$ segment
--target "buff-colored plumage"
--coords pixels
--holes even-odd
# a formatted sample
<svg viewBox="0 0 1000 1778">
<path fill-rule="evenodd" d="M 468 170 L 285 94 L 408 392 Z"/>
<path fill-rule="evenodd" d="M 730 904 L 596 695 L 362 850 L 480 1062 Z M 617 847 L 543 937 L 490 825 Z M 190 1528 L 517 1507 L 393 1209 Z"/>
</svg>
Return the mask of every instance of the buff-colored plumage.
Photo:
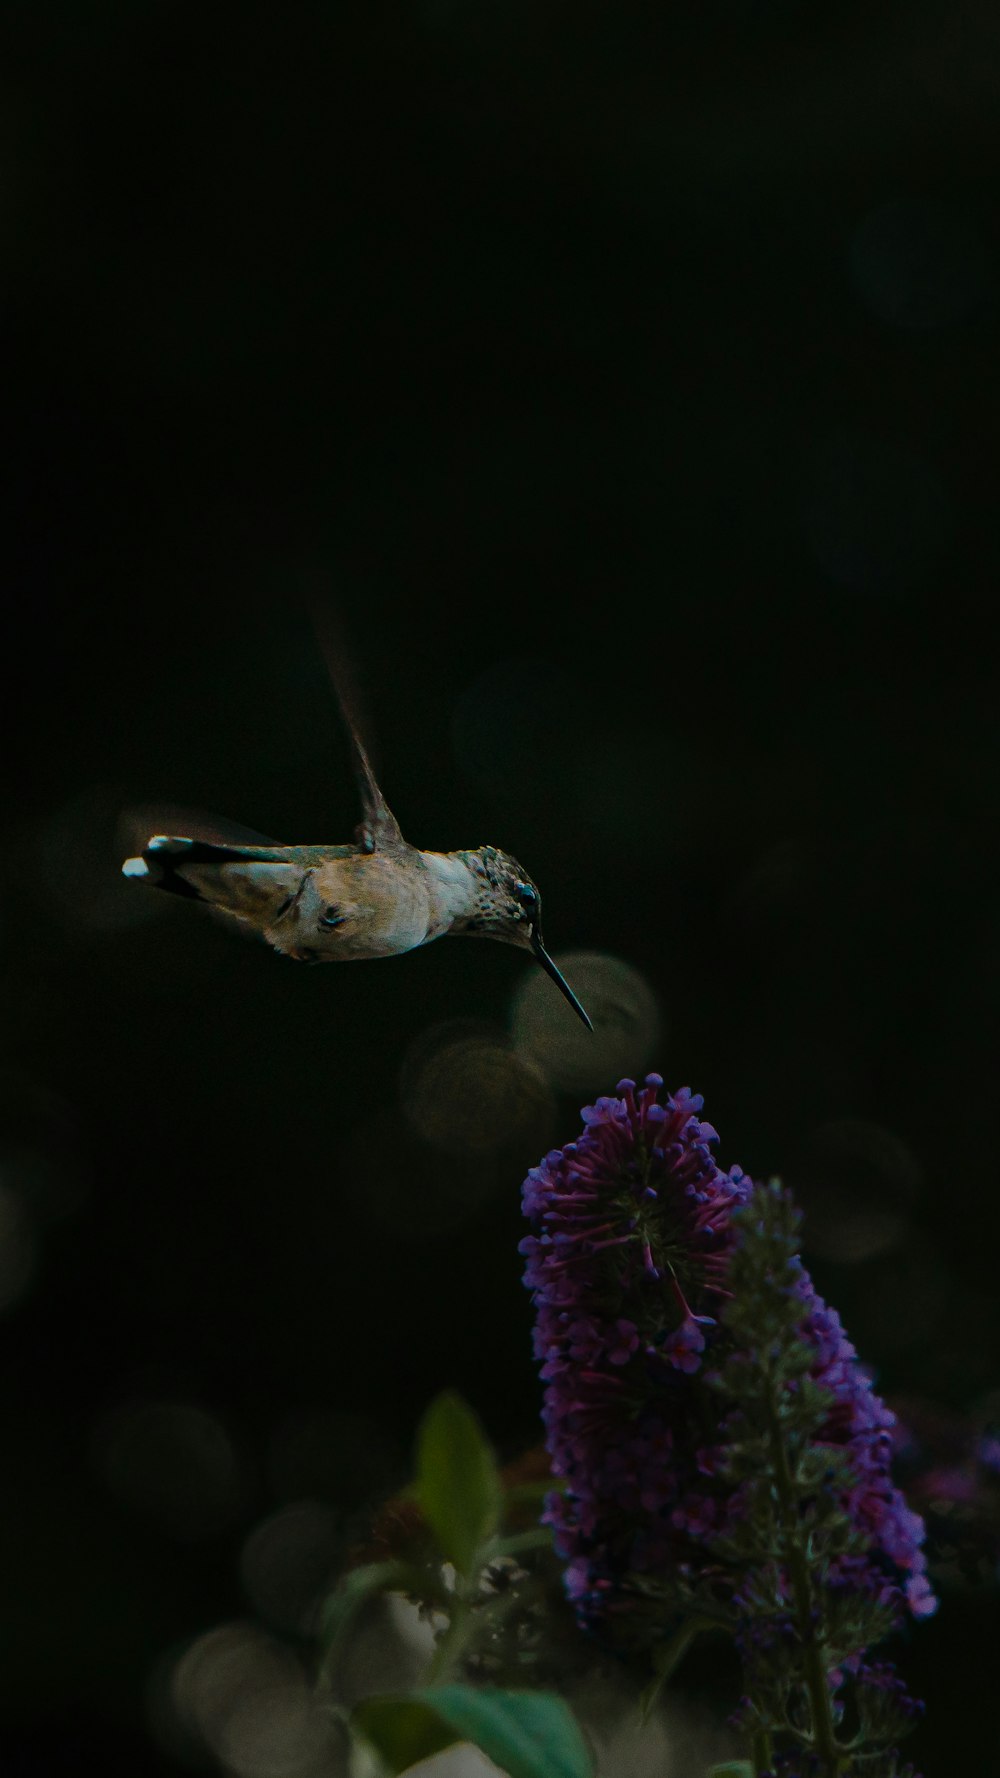
<svg viewBox="0 0 1000 1778">
<path fill-rule="evenodd" d="M 364 812 L 353 844 L 300 846 L 222 844 L 188 835 L 156 835 L 122 868 L 127 876 L 208 905 L 250 927 L 280 954 L 308 962 L 363 960 L 404 953 L 447 934 L 491 937 L 531 950 L 588 1026 L 588 1017 L 544 949 L 541 936 L 541 901 L 536 886 L 512 857 L 490 846 L 448 853 L 422 851 L 405 840 L 381 792 L 353 722 L 341 698 Z"/>
</svg>

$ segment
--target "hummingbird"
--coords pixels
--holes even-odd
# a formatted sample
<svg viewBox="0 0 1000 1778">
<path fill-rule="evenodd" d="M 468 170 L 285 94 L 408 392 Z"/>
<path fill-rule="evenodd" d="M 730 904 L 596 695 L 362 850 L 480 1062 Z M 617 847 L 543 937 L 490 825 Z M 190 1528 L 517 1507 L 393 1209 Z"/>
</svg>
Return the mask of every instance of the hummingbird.
<svg viewBox="0 0 1000 1778">
<path fill-rule="evenodd" d="M 542 937 L 540 892 L 513 856 L 492 845 L 448 852 L 424 851 L 407 842 L 380 789 L 337 674 L 333 683 L 348 736 L 363 815 L 350 845 L 303 845 L 223 843 L 179 835 L 157 834 L 148 839 L 140 854 L 122 865 L 125 877 L 210 906 L 256 932 L 281 955 L 308 963 L 361 960 L 401 954 L 448 935 L 490 938 L 528 950 L 559 988 L 584 1024 L 593 1030 L 592 1021 L 546 949 Z"/>
</svg>

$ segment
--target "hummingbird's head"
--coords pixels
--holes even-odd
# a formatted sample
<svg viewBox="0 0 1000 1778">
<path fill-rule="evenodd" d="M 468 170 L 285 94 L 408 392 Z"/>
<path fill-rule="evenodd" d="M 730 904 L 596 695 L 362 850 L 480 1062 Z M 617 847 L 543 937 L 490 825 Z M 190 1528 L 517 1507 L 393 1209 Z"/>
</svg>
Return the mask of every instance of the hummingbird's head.
<svg viewBox="0 0 1000 1778">
<path fill-rule="evenodd" d="M 475 888 L 473 905 L 469 913 L 453 929 L 471 935 L 489 937 L 528 949 L 556 983 L 585 1024 L 592 1029 L 591 1020 L 545 949 L 542 938 L 540 892 L 518 861 L 498 848 L 484 846 L 458 854 L 474 880 Z"/>
</svg>

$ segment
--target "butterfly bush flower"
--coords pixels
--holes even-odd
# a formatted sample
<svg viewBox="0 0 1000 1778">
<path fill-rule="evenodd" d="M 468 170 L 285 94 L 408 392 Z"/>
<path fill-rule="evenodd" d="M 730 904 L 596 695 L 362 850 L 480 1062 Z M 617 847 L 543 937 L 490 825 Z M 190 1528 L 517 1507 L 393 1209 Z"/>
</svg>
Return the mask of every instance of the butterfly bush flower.
<svg viewBox="0 0 1000 1778">
<path fill-rule="evenodd" d="M 848 1680 L 856 1710 L 879 1720 L 878 1738 L 905 1729 L 912 1706 L 888 1667 L 865 1665 L 866 1650 L 909 1616 L 923 1617 L 935 1608 L 922 1549 L 923 1525 L 890 1479 L 893 1416 L 880 1400 L 834 1312 L 819 1298 L 797 1254 L 797 1215 L 785 1192 L 755 1185 L 737 1166 L 723 1172 L 714 1157 L 718 1133 L 700 1117 L 703 1100 L 686 1089 L 663 1097 L 661 1076 L 649 1075 L 641 1089 L 628 1080 L 583 1112 L 583 1134 L 528 1173 L 522 1202 L 533 1231 L 521 1244 L 536 1311 L 535 1348 L 545 1386 L 543 1416 L 553 1472 L 564 1486 L 546 1502 L 569 1594 L 582 1624 L 626 1646 L 655 1648 L 691 1614 L 731 1629 L 742 1654 L 750 1692 L 741 1721 L 766 1744 L 777 1729 L 799 1734 L 809 1759 L 829 1759 Z M 811 1709 L 815 1747 L 802 1727 Z"/>
<path fill-rule="evenodd" d="M 537 1232 L 522 1242 L 526 1284 L 536 1295 L 535 1349 L 546 1385 L 543 1415 L 554 1473 L 568 1484 L 566 1495 L 553 1495 L 547 1508 L 567 1570 L 567 1588 L 585 1625 L 594 1625 L 621 1610 L 637 1577 L 682 1558 L 685 1540 L 676 1518 L 699 1476 L 698 1451 L 704 1435 L 691 1411 L 692 1383 L 715 1330 L 734 1236 L 730 1211 L 749 1197 L 750 1183 L 737 1168 L 723 1175 L 710 1154 L 718 1134 L 697 1116 L 703 1101 L 686 1090 L 660 1103 L 661 1077 L 650 1075 L 642 1092 L 623 1080 L 616 1098 L 602 1098 L 583 1111 L 583 1136 L 548 1155 L 524 1182 L 523 1209 Z"/>
</svg>

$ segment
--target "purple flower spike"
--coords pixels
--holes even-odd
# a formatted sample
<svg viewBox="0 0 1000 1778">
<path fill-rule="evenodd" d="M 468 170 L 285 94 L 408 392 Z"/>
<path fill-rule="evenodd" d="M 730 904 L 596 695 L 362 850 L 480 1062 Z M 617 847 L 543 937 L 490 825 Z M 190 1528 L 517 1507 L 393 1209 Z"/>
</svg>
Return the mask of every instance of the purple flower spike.
<svg viewBox="0 0 1000 1778">
<path fill-rule="evenodd" d="M 782 1255 L 786 1282 L 767 1285 L 786 1322 L 767 1330 L 764 1294 L 745 1284 L 734 1296 L 743 1233 L 738 1215 L 756 1188 L 737 1166 L 724 1173 L 712 1155 L 718 1133 L 700 1118 L 703 1100 L 686 1088 L 662 1098 L 662 1077 L 650 1074 L 641 1090 L 629 1079 L 582 1112 L 584 1132 L 564 1149 L 551 1151 L 525 1182 L 522 1201 L 533 1231 L 521 1244 L 536 1311 L 535 1347 L 546 1385 L 543 1413 L 552 1468 L 566 1490 L 549 1497 L 546 1509 L 578 1618 L 587 1627 L 642 1637 L 642 1618 L 665 1606 L 707 1583 L 713 1602 L 747 1644 L 760 1637 L 739 1563 L 727 1565 L 725 1550 L 750 1537 L 755 1485 L 732 1459 L 746 1421 L 731 1392 L 734 1379 L 762 1374 L 789 1339 L 802 1356 L 782 1386 L 796 1392 L 806 1374 L 812 1387 L 814 1493 L 827 1496 L 850 1529 L 825 1566 L 822 1593 L 832 1612 L 847 1595 L 866 1598 L 879 1615 L 879 1636 L 908 1614 L 923 1618 L 935 1609 L 922 1549 L 924 1528 L 890 1478 L 894 1417 L 876 1396 L 836 1315 L 817 1295 L 794 1250 L 794 1210 Z M 794 1591 L 783 1570 L 765 1640 L 781 1633 L 781 1599 Z"/>
<path fill-rule="evenodd" d="M 567 1567 L 567 1588 L 585 1624 L 608 1619 L 631 1588 L 630 1576 L 655 1573 L 690 1554 L 689 1518 L 673 1516 L 699 1478 L 698 1449 L 706 1444 L 705 1428 L 691 1419 L 692 1384 L 718 1331 L 718 1308 L 726 1297 L 725 1274 L 735 1237 L 730 1213 L 746 1201 L 752 1185 L 738 1167 L 724 1174 L 710 1153 L 718 1134 L 698 1117 L 703 1101 L 685 1088 L 661 1102 L 662 1077 L 650 1074 L 640 1090 L 630 1079 L 583 1111 L 584 1132 L 573 1144 L 550 1153 L 524 1182 L 524 1209 L 536 1232 L 521 1242 L 527 1287 L 534 1292 L 537 1313 L 535 1343 L 546 1385 L 543 1414 L 553 1471 L 567 1483 L 567 1493 L 550 1497 L 546 1511 Z M 703 1511 L 693 1515 L 699 1529 L 707 1517 Z"/>
</svg>

